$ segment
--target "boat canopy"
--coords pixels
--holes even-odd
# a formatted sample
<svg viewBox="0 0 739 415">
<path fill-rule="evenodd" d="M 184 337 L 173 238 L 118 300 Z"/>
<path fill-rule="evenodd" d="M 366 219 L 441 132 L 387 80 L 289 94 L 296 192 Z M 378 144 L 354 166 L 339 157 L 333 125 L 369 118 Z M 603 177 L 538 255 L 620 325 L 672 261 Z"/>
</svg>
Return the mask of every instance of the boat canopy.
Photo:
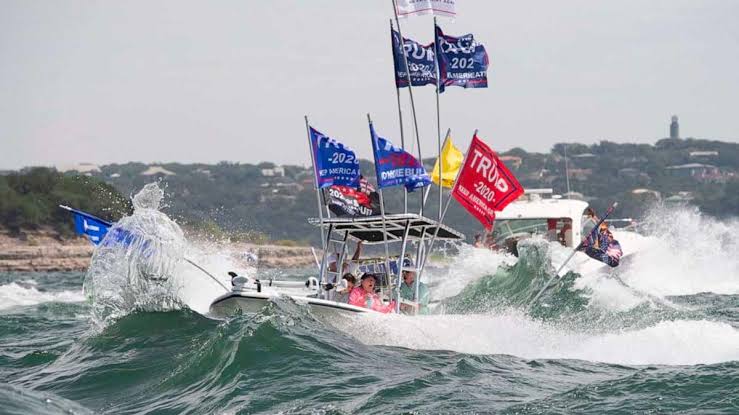
<svg viewBox="0 0 739 415">
<path fill-rule="evenodd" d="M 387 236 L 387 242 L 402 242 L 406 226 L 408 223 L 408 240 L 420 240 L 422 236 L 428 241 L 432 238 L 438 225 L 437 221 L 415 214 L 389 214 L 384 217 L 380 216 L 345 218 L 323 218 L 323 228 L 331 226 L 334 232 L 348 232 L 350 237 L 368 244 L 384 243 L 383 230 Z M 465 235 L 449 227 L 442 224 L 439 228 L 436 240 L 463 240 Z M 308 222 L 316 226 L 321 226 L 321 219 L 311 218 Z"/>
</svg>

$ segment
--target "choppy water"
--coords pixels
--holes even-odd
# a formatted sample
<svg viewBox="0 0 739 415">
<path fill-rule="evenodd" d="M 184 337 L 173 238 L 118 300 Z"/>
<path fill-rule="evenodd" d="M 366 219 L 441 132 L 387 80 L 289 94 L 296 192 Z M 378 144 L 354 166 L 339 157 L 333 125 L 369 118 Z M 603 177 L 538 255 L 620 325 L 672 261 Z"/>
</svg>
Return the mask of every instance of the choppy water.
<svg viewBox="0 0 739 415">
<path fill-rule="evenodd" d="M 99 251 L 89 273 L 0 273 L 0 413 L 18 414 L 37 413 L 226 413 L 508 413 L 512 414 L 587 413 L 739 413 L 739 260 L 734 259 L 737 224 L 718 222 L 683 211 L 673 211 L 676 225 L 645 241 L 649 250 L 622 271 L 619 281 L 604 274 L 580 275 L 571 271 L 530 310 L 525 305 L 554 270 L 551 264 L 568 253 L 563 248 L 535 240 L 523 248 L 519 259 L 465 247 L 445 263 L 431 267 L 428 280 L 439 314 L 419 317 L 365 315 L 325 322 L 318 321 L 303 307 L 285 299 L 277 299 L 259 314 L 220 321 L 203 316 L 211 299 L 220 292 L 217 285 L 177 263 L 177 254 L 141 258 Z M 222 276 L 234 257 L 214 246 L 187 246 L 183 253 Z M 131 219 L 144 235 L 160 227 L 154 212 L 139 212 L 143 219 Z M 157 249 L 167 251 L 168 243 L 181 244 L 177 229 L 165 227 Z M 170 274 L 167 284 L 143 286 L 136 279 L 142 275 Z M 313 270 L 271 270 L 285 278 L 303 278 Z M 722 241 L 710 250 L 709 239 Z M 116 281 L 129 281 L 116 288 Z"/>
<path fill-rule="evenodd" d="M 1 308 L 0 319 L 0 413 L 385 413 L 414 412 L 593 413 L 671 412 L 738 413 L 739 295 L 692 294 L 671 299 L 689 310 L 685 315 L 671 315 L 645 328 L 589 331 L 569 328 L 561 321 L 550 322 L 533 319 L 514 311 L 452 316 L 361 318 L 336 327 L 314 320 L 302 307 L 280 300 L 256 316 L 241 316 L 228 321 L 211 320 L 189 310 L 132 313 L 98 332 L 89 319 L 90 306 L 81 300 L 82 273 L 51 273 L 47 274 L 6 274 L 0 277 Z"/>
</svg>

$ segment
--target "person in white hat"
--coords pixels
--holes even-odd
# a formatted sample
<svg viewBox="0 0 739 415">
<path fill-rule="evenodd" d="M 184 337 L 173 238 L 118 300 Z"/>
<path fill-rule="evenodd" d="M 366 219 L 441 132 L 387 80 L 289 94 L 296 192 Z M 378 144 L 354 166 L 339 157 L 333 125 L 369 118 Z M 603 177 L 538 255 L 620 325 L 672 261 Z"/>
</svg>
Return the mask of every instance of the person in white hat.
<svg viewBox="0 0 739 415">
<path fill-rule="evenodd" d="M 403 274 L 402 272 L 403 281 L 400 288 L 400 296 L 403 301 L 400 305 L 401 311 L 405 314 L 428 314 L 429 293 L 428 289 L 424 283 L 418 281 L 418 297 L 416 294 L 415 280 L 416 276 L 415 266 L 413 262 L 410 258 L 405 258 L 403 262 Z"/>
</svg>

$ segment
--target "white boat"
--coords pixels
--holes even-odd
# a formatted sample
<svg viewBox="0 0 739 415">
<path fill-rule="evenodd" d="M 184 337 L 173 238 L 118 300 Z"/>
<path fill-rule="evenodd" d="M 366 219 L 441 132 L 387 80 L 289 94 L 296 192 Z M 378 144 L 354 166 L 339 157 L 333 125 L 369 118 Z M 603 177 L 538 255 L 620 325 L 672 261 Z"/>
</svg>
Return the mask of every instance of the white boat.
<svg viewBox="0 0 739 415">
<path fill-rule="evenodd" d="M 316 317 L 333 317 L 337 314 L 372 313 L 376 311 L 334 300 L 334 291 L 326 288 L 340 280 L 339 272 L 331 271 L 329 266 L 330 256 L 335 253 L 337 263 L 346 263 L 348 243 L 362 241 L 362 245 L 384 245 L 386 254 L 377 257 L 360 259 L 356 262 L 360 272 L 377 274 L 380 280 L 376 286 L 383 301 L 396 300 L 397 313 L 401 303 L 409 303 L 400 297 L 401 276 L 404 270 L 416 271 L 416 290 L 422 277 L 427 253 L 431 251 L 435 241 L 458 241 L 464 239 L 464 235 L 449 227 L 418 214 L 391 214 L 377 216 L 346 218 L 310 219 L 310 223 L 320 227 L 323 240 L 329 249 L 325 249 L 318 264 L 318 275 L 305 281 L 260 281 L 256 279 L 232 276 L 232 291 L 215 299 L 210 306 L 210 315 L 222 317 L 238 313 L 256 313 L 276 297 L 283 296 L 288 297 L 298 304 L 309 306 Z M 405 258 L 415 250 L 415 264 L 414 268 L 405 267 L 401 258 Z"/>
<path fill-rule="evenodd" d="M 566 247 L 574 249 L 594 226 L 596 222 L 587 220 L 586 215 L 589 204 L 581 200 L 565 199 L 553 193 L 552 189 L 527 189 L 522 197 L 508 205 L 505 209 L 496 215 L 495 230 L 495 241 L 497 246 L 503 247 L 517 256 L 517 243 L 526 238 L 540 237 L 553 242 L 557 242 Z M 582 252 L 578 252 L 568 266 L 563 269 L 562 274 L 572 270 L 584 275 L 594 272 L 611 271 L 607 265 L 588 256 Z M 613 229 L 614 237 L 621 242 L 623 253 L 621 264 L 629 261 L 629 257 L 635 253 L 638 243 L 633 243 L 639 236 L 633 232 Z M 616 222 L 622 220 L 615 219 L 607 222 Z"/>
</svg>

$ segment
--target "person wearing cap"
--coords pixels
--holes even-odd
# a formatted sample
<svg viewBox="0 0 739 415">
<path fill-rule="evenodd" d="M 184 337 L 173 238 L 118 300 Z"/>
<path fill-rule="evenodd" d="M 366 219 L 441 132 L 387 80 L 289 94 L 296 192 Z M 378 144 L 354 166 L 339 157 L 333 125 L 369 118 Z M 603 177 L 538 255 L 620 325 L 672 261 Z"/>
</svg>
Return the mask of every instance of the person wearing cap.
<svg viewBox="0 0 739 415">
<path fill-rule="evenodd" d="M 354 288 L 349 294 L 349 304 L 374 310 L 383 313 L 389 313 L 395 310 L 395 301 L 392 301 L 388 304 L 384 304 L 379 296 L 375 291 L 375 285 L 377 282 L 377 278 L 374 274 L 366 273 L 361 278 L 360 286 Z"/>
<path fill-rule="evenodd" d="M 602 222 L 597 230 L 592 232 L 587 238 L 581 249 L 590 257 L 605 263 L 611 267 L 617 267 L 620 263 L 620 259 L 623 253 L 620 243 L 615 239 L 606 222 Z"/>
<path fill-rule="evenodd" d="M 400 306 L 401 310 L 404 314 L 428 314 L 429 292 L 425 284 L 419 281 L 418 284 L 418 297 L 416 297 L 416 292 L 415 281 L 416 275 L 415 266 L 412 260 L 405 258 L 403 262 L 404 269 L 402 275 L 403 281 L 400 288 L 400 297 L 404 300 L 415 304 L 407 304 L 403 301 Z"/>
</svg>

